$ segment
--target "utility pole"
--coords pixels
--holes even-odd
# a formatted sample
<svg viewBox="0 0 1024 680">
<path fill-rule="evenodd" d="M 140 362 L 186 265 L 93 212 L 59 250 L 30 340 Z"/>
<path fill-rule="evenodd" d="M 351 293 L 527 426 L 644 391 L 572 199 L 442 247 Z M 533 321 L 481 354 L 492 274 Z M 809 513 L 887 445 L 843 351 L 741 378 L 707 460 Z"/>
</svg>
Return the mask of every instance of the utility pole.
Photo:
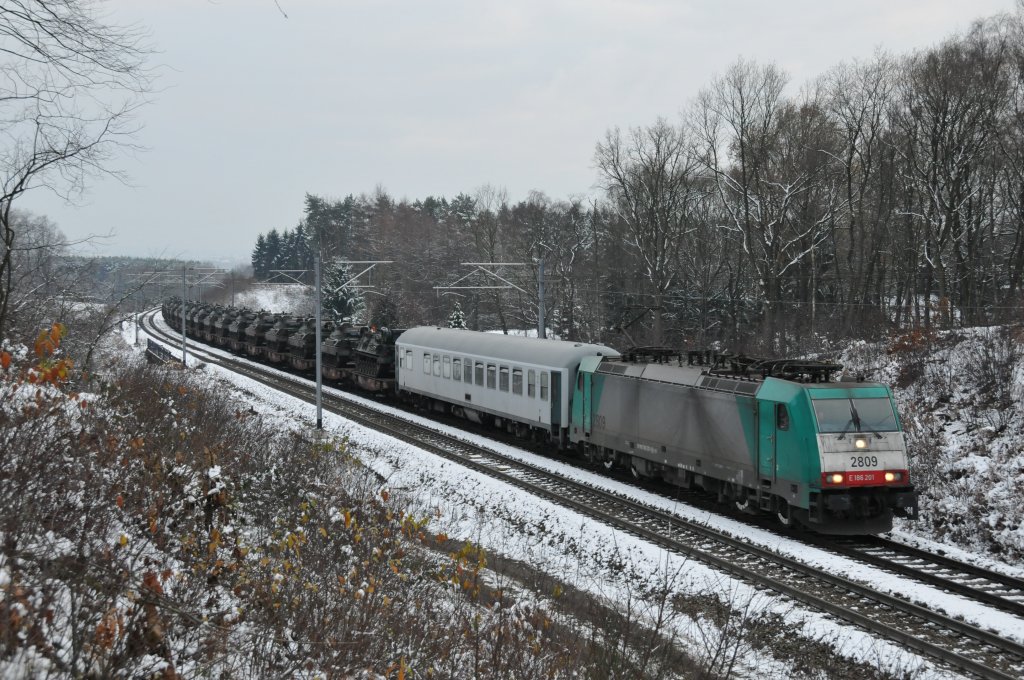
<svg viewBox="0 0 1024 680">
<path fill-rule="evenodd" d="M 181 314 L 182 350 L 182 363 L 183 367 L 187 368 L 186 355 L 186 309 L 187 297 L 186 278 L 187 266 L 182 266 L 182 301 Z"/>
<path fill-rule="evenodd" d="M 226 273 L 223 269 L 215 268 L 191 267 L 184 264 L 181 268 L 181 313 L 182 365 L 186 365 L 187 358 L 186 311 L 186 306 L 188 302 L 188 289 L 192 286 L 200 287 L 196 297 L 201 300 L 201 285 L 211 285 L 223 288 L 223 283 L 214 278 L 221 276 Z M 164 284 L 173 285 L 175 276 L 177 276 L 177 267 L 170 269 L 147 272 L 143 275 L 154 277 L 146 282 L 158 283 L 161 287 L 161 298 Z M 138 331 L 138 319 L 140 311 L 137 306 L 136 317 L 136 344 Z M 191 271 L 195 276 L 191 283 L 188 279 Z"/>
<path fill-rule="evenodd" d="M 316 429 L 322 432 L 322 372 L 321 368 L 322 318 L 321 303 L 322 299 L 321 282 L 321 266 L 322 254 L 318 237 L 317 242 L 317 250 L 315 262 L 315 281 L 316 291 L 315 322 L 316 326 L 315 335 L 316 350 L 315 355 L 316 389 Z"/>
<path fill-rule="evenodd" d="M 544 273 L 544 258 L 540 256 L 538 271 L 538 337 L 546 340 L 546 322 L 545 318 L 546 310 L 545 306 Z"/>
<path fill-rule="evenodd" d="M 315 316 L 315 342 L 316 346 L 315 357 L 316 429 L 322 431 L 322 277 L 323 256 L 318 237 L 316 256 L 314 260 Z M 302 278 L 309 270 L 270 270 L 273 276 L 256 285 L 299 285 L 305 287 L 310 285 Z M 356 285 L 359 279 L 370 272 L 379 264 L 390 264 L 394 261 L 360 261 L 336 260 L 337 263 L 349 265 L 365 265 L 364 269 L 336 288 L 334 292 L 345 288 L 356 289 L 373 289 L 373 285 Z"/>
</svg>

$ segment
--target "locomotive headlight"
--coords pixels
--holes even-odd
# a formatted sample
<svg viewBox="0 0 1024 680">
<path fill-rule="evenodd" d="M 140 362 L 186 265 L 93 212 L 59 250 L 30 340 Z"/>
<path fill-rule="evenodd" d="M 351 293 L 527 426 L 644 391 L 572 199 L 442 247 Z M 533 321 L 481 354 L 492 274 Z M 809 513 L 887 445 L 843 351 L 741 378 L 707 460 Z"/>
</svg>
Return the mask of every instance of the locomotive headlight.
<svg viewBox="0 0 1024 680">
<path fill-rule="evenodd" d="M 868 446 L 868 440 L 862 437 L 854 438 L 854 444 L 855 448 L 860 449 L 866 449 Z"/>
<path fill-rule="evenodd" d="M 833 484 L 841 484 L 843 481 L 843 475 L 838 473 L 831 475 L 830 480 Z"/>
<path fill-rule="evenodd" d="M 886 482 L 902 481 L 904 475 L 900 472 L 886 472 L 884 476 Z"/>
</svg>

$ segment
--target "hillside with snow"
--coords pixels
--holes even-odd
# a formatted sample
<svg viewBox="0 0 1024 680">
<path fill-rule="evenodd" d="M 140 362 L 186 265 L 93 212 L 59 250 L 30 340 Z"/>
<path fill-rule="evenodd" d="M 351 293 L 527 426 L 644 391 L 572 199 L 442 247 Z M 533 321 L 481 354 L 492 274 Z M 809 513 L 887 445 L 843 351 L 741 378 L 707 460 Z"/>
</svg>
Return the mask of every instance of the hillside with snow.
<svg viewBox="0 0 1024 680">
<path fill-rule="evenodd" d="M 892 386 L 904 426 L 911 458 L 912 478 L 920 493 L 921 519 L 916 522 L 898 521 L 900 531 L 1020 564 L 1024 556 L 1024 356 L 1024 330 L 1019 326 L 963 329 L 931 333 L 911 332 L 882 343 L 855 342 L 841 354 L 841 361 L 850 373 L 859 373 Z"/>
</svg>

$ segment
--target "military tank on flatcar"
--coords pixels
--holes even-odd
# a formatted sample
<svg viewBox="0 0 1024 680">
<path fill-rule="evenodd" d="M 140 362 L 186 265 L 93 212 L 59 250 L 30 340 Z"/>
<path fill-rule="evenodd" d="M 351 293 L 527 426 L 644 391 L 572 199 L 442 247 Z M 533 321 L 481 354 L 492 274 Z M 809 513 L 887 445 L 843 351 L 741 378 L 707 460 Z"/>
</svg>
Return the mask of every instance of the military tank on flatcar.
<svg viewBox="0 0 1024 680">
<path fill-rule="evenodd" d="M 659 478 L 684 487 L 700 487 L 748 512 L 773 512 L 784 526 L 799 524 L 827 533 L 872 534 L 891 530 L 893 517 L 917 518 L 917 497 L 909 478 L 906 447 L 889 387 L 875 383 L 829 381 L 839 365 L 802 361 L 753 362 L 745 360 L 702 364 L 691 355 L 686 365 L 626 362 L 596 357 L 582 361 L 574 390 L 571 439 L 591 461 L 628 466 L 637 477 Z"/>
<path fill-rule="evenodd" d="M 202 303 L 192 303 L 191 311 L 187 316 L 187 329 L 190 336 L 197 338 L 202 338 L 205 319 L 213 310 L 211 305 Z"/>
<path fill-rule="evenodd" d="M 228 327 L 227 335 L 229 348 L 234 352 L 244 352 L 246 341 L 246 330 L 250 324 L 254 322 L 257 318 L 257 313 L 247 309 L 241 309 L 238 313 L 231 321 Z"/>
<path fill-rule="evenodd" d="M 214 320 L 213 327 L 213 339 L 216 344 L 220 346 L 227 346 L 229 342 L 229 329 L 231 324 L 243 310 L 232 307 L 224 307 L 218 317 Z"/>
<path fill-rule="evenodd" d="M 209 343 L 214 343 L 216 335 L 216 323 L 224 312 L 224 308 L 220 305 L 215 304 L 204 317 L 201 322 L 200 337 L 205 341 Z"/>
<path fill-rule="evenodd" d="M 280 315 L 271 328 L 266 331 L 265 342 L 266 347 L 265 354 L 270 363 L 287 363 L 290 356 L 289 338 L 302 324 L 302 318 L 288 315 Z"/>
<path fill-rule="evenodd" d="M 355 358 L 355 350 L 362 336 L 362 327 L 347 323 L 341 323 L 335 327 L 328 337 L 323 340 L 322 347 L 321 366 L 324 378 L 337 381 L 349 381 L 352 377 L 351 371 Z"/>
<path fill-rule="evenodd" d="M 389 393 L 394 392 L 396 371 L 395 365 L 396 342 L 406 329 L 398 329 L 363 327 L 360 332 L 361 336 L 353 352 L 353 363 L 352 374 L 355 381 L 363 389 L 374 392 Z"/>
<path fill-rule="evenodd" d="M 292 367 L 300 371 L 309 371 L 315 369 L 316 357 L 316 318 L 308 318 L 288 337 L 289 362 Z M 333 323 L 325 320 L 321 325 L 321 337 L 327 337 L 333 330 Z"/>
<path fill-rule="evenodd" d="M 251 322 L 245 329 L 245 351 L 248 356 L 259 357 L 265 354 L 266 347 L 265 343 L 267 331 L 273 327 L 277 320 L 278 315 L 267 312 L 260 312 L 256 319 Z"/>
<path fill-rule="evenodd" d="M 170 298 L 164 300 L 161 305 L 161 315 L 164 322 L 170 324 L 173 317 L 173 310 L 176 303 L 176 298 Z"/>
</svg>

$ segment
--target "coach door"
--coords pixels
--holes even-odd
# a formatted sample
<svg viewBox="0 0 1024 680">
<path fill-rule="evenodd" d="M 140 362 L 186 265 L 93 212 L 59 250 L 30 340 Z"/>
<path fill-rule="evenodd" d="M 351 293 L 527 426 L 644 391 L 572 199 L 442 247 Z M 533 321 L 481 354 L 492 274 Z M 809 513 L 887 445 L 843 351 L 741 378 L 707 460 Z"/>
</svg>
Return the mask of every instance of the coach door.
<svg viewBox="0 0 1024 680">
<path fill-rule="evenodd" d="M 551 413 L 551 420 L 552 426 L 559 427 L 563 426 L 561 415 L 562 415 L 561 388 L 561 378 L 562 376 L 560 371 L 553 371 L 550 373 L 551 383 L 550 395 Z"/>
<path fill-rule="evenodd" d="M 758 460 L 759 478 L 775 480 L 775 463 L 777 442 L 776 423 L 776 410 L 777 404 L 774 402 L 758 400 Z"/>
</svg>

